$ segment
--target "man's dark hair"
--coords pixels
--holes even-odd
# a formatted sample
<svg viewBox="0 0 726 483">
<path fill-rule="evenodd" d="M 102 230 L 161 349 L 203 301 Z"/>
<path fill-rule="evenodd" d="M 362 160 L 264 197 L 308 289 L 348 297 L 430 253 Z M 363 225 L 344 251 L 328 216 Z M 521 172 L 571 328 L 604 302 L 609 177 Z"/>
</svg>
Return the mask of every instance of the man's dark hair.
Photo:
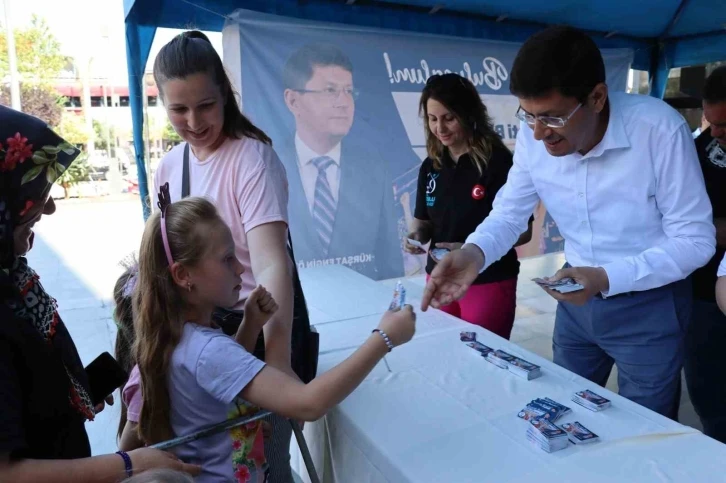
<svg viewBox="0 0 726 483">
<path fill-rule="evenodd" d="M 514 61 L 511 73 L 510 88 L 511 93 L 520 98 L 535 98 L 545 96 L 554 90 L 566 97 L 573 97 L 583 103 L 598 83 L 604 83 L 606 79 L 604 62 L 600 51 L 593 40 L 583 32 L 575 28 L 564 26 L 554 26 L 546 29 L 531 36 L 521 47 Z"/>
<path fill-rule="evenodd" d="M 704 86 L 702 95 L 703 101 L 709 104 L 714 104 L 724 102 L 726 102 L 726 65 L 714 69 L 706 80 Z"/>
<path fill-rule="evenodd" d="M 349 72 L 353 73 L 353 67 L 349 58 L 340 49 L 333 45 L 327 44 L 309 44 L 301 48 L 292 54 L 285 64 L 283 74 L 283 81 L 285 89 L 304 89 L 305 85 L 313 75 L 314 66 L 338 66 Z"/>
</svg>

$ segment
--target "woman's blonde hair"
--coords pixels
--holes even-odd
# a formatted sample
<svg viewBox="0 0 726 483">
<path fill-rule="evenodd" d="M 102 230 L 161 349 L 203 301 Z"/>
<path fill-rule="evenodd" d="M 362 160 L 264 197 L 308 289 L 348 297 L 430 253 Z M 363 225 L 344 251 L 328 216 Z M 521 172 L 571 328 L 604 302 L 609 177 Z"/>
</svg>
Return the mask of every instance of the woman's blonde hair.
<svg viewBox="0 0 726 483">
<path fill-rule="evenodd" d="M 147 444 L 154 444 L 174 437 L 169 417 L 170 411 L 170 400 L 166 377 L 172 355 L 182 336 L 184 322 L 182 316 L 184 301 L 180 289 L 173 280 L 162 241 L 160 213 L 156 212 L 147 222 L 140 246 L 138 279 L 133 302 L 135 333 L 134 352 L 140 373 L 143 402 L 138 428 L 139 437 Z M 167 237 L 174 262 L 190 267 L 194 266 L 204 257 L 208 244 L 210 225 L 223 222 L 213 204 L 203 198 L 191 197 L 171 204 L 166 208 L 165 217 Z"/>
<path fill-rule="evenodd" d="M 435 170 L 440 170 L 445 152 L 445 147 L 430 130 L 428 122 L 428 100 L 433 99 L 439 102 L 455 116 L 467 137 L 468 152 L 469 156 L 476 166 L 481 175 L 485 171 L 495 146 L 500 148 L 507 149 L 500 137 L 494 130 L 492 121 L 485 106 L 471 81 L 455 73 L 430 76 L 422 92 L 419 105 L 419 114 L 423 116 L 428 158 L 432 159 Z"/>
</svg>

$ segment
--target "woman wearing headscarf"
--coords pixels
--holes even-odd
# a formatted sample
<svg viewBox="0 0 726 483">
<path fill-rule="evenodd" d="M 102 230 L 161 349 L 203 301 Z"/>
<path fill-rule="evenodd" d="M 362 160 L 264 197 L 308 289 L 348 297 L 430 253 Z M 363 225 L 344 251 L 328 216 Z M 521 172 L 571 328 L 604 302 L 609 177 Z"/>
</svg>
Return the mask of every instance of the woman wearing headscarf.
<svg viewBox="0 0 726 483">
<path fill-rule="evenodd" d="M 55 204 L 49 195 L 52 184 L 79 154 L 77 149 L 60 138 L 40 120 L 0 105 L 0 482 L 115 482 L 147 469 L 160 467 L 196 472 L 199 468 L 184 464 L 168 453 L 146 448 L 130 452 L 92 457 L 84 423 L 103 407 L 94 408 L 91 402 L 87 377 L 72 338 L 57 312 L 57 302 L 44 289 L 37 274 L 29 266 L 25 255 L 33 246 L 33 227 L 41 218 L 55 213 Z"/>
</svg>

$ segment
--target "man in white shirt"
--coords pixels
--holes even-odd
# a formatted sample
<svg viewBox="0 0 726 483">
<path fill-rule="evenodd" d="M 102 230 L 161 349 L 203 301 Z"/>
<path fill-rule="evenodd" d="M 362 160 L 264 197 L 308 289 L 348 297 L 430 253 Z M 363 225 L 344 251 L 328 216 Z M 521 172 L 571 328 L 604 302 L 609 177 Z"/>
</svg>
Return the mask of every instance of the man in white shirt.
<svg viewBox="0 0 726 483">
<path fill-rule="evenodd" d="M 585 289 L 564 295 L 547 289 L 548 293 L 559 301 L 553 338 L 554 362 L 599 384 L 605 385 L 614 363 L 618 365 L 618 383 L 620 394 L 657 412 L 676 418 L 684 349 L 684 335 L 690 316 L 692 296 L 687 276 L 707 262 L 714 253 L 715 237 L 711 206 L 707 196 L 691 133 L 684 119 L 664 102 L 650 97 L 607 92 L 603 59 L 593 40 L 583 33 L 568 27 L 552 27 L 532 36 L 520 49 L 511 72 L 510 91 L 520 99 L 518 115 L 524 124 L 517 137 L 513 166 L 488 218 L 471 234 L 463 248 L 447 255 L 432 272 L 421 307 L 444 305 L 463 296 L 475 276 L 507 252 L 526 228 L 527 221 L 539 199 L 546 205 L 565 240 L 566 267 L 556 273 L 553 280 L 572 276 Z"/>
<path fill-rule="evenodd" d="M 403 259 L 393 196 L 393 182 L 387 164 L 378 152 L 374 140 L 360 139 L 350 132 L 353 125 L 358 90 L 354 86 L 352 62 L 340 49 L 331 44 L 310 44 L 297 49 L 287 61 L 283 73 L 285 103 L 294 117 L 296 133 L 283 143 L 276 143 L 275 147 L 286 169 L 289 183 L 289 217 L 295 255 L 299 264 L 344 264 L 375 280 L 403 276 Z"/>
</svg>

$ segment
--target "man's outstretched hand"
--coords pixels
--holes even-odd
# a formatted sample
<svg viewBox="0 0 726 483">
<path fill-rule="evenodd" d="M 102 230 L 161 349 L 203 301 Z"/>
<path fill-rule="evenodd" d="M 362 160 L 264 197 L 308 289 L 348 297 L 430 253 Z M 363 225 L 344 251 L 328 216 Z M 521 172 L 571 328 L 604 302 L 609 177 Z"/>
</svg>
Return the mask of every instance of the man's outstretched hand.
<svg viewBox="0 0 726 483">
<path fill-rule="evenodd" d="M 439 308 L 462 298 L 470 286 L 478 276 L 480 270 L 484 264 L 484 253 L 475 245 L 466 244 L 460 249 L 451 251 L 440 260 L 432 271 L 424 291 L 421 307 L 421 311 L 426 311 L 429 306 Z"/>
</svg>

